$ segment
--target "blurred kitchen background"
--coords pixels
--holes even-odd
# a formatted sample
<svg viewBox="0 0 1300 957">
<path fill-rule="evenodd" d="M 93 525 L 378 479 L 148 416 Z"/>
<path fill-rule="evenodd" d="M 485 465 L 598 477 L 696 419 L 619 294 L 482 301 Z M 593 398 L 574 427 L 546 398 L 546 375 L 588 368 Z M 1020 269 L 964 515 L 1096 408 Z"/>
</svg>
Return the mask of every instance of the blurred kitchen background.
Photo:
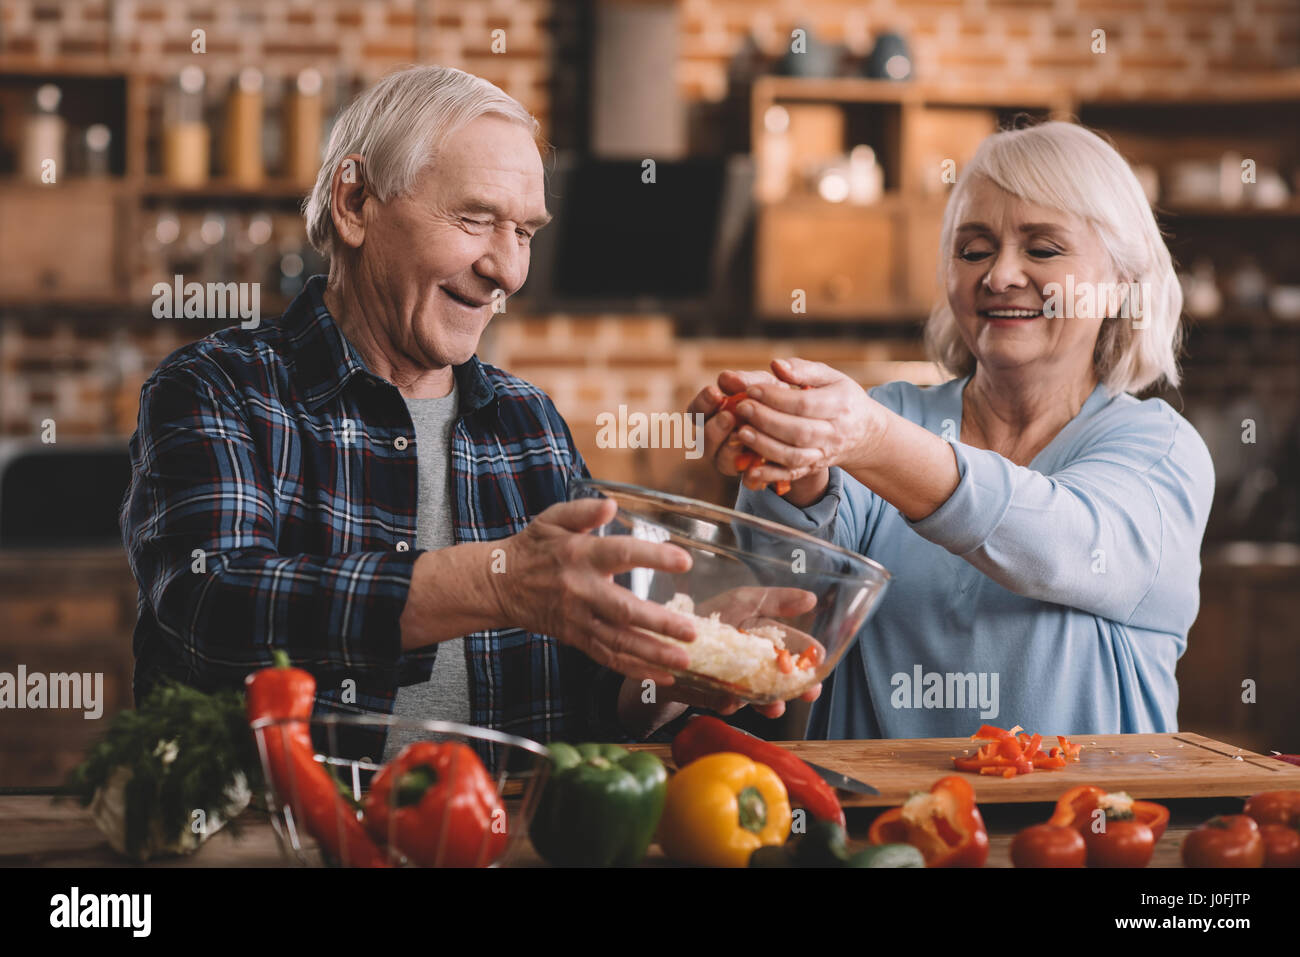
<svg viewBox="0 0 1300 957">
<path fill-rule="evenodd" d="M 595 474 L 731 504 L 735 486 L 677 450 L 606 450 L 595 445 L 599 412 L 678 410 L 723 368 L 762 368 L 776 354 L 831 362 L 868 386 L 894 379 L 941 381 L 921 350 L 920 326 L 935 296 L 938 230 L 948 183 L 988 132 L 1024 117 L 1071 116 L 1110 135 L 1136 169 L 1156 207 L 1186 284 L 1188 332 L 1184 387 L 1164 396 L 1196 424 L 1214 454 L 1219 484 L 1204 551 L 1201 612 L 1180 665 L 1180 726 L 1256 750 L 1300 751 L 1300 642 L 1300 5 L 1290 0 L 1106 0 L 771 0 L 0 0 L 0 670 L 105 672 L 105 717 L 129 706 L 136 594 L 116 525 L 141 382 L 168 352 L 229 322 L 153 318 L 151 286 L 180 272 L 187 280 L 260 282 L 262 315 L 273 316 L 323 264 L 307 245 L 298 206 L 315 175 L 331 118 L 352 95 L 395 67 L 424 61 L 463 68 L 497 83 L 535 113 L 556 150 L 548 165 L 553 224 L 537 238 L 529 283 L 489 328 L 481 356 L 540 385 L 555 398 Z M 75 712 L 0 712 L 0 786 L 57 783 L 104 725 Z M 796 721 L 754 725 L 771 737 L 798 736 Z M 1253 160 L 1254 182 L 1242 184 L 1242 161 Z"/>
</svg>

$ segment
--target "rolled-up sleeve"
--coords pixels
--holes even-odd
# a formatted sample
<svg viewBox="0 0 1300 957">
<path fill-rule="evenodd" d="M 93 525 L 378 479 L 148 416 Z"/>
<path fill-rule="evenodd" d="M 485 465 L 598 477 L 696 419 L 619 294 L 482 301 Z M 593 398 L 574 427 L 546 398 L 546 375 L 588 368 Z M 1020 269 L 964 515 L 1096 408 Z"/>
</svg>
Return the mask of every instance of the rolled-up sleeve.
<svg viewBox="0 0 1300 957">
<path fill-rule="evenodd" d="M 154 616 L 171 660 L 188 672 L 187 681 L 202 686 L 231 685 L 252 670 L 271 664 L 274 650 L 284 650 L 295 664 L 321 673 L 394 673 L 400 652 L 400 623 L 418 550 L 358 552 L 332 555 L 280 554 L 276 547 L 277 511 L 270 477 L 236 402 L 189 368 L 157 372 L 142 389 L 137 433 L 131 439 L 132 476 L 121 515 L 124 544 L 141 592 L 142 613 Z"/>
<path fill-rule="evenodd" d="M 1196 616 L 1200 545 L 1214 489 L 1213 465 L 1203 442 L 1187 422 L 1157 419 L 1109 434 L 1060 470 L 1047 474 L 1014 464 L 995 452 L 953 442 L 961 481 L 949 499 L 929 516 L 908 525 L 920 535 L 968 561 L 998 583 L 1018 594 L 1086 611 L 1121 623 L 1164 631 L 1185 631 Z"/>
</svg>

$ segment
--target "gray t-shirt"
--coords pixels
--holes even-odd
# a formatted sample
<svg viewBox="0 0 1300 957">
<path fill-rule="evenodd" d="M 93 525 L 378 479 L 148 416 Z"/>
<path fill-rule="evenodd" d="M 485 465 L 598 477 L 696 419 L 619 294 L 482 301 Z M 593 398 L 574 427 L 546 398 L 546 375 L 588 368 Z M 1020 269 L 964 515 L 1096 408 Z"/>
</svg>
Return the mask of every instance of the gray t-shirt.
<svg viewBox="0 0 1300 957">
<path fill-rule="evenodd" d="M 454 545 L 453 519 L 450 480 L 451 439 L 457 413 L 458 393 L 453 379 L 452 393 L 442 398 L 405 400 L 414 425 L 418 467 L 418 492 L 416 549 L 435 550 Z M 469 682 L 463 638 L 438 643 L 432 674 L 428 682 L 400 687 L 396 693 L 394 716 L 470 723 Z M 395 730 L 389 733 L 383 760 L 389 761 L 404 746 L 421 736 Z"/>
</svg>

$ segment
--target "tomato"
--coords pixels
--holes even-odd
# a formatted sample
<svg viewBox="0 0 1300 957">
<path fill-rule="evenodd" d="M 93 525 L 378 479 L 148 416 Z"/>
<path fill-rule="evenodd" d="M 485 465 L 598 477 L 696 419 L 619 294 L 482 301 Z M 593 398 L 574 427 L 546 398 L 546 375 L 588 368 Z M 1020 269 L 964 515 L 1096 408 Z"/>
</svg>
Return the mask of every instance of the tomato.
<svg viewBox="0 0 1300 957">
<path fill-rule="evenodd" d="M 1251 797 L 1246 803 L 1242 813 L 1252 818 L 1260 825 L 1269 824 L 1292 825 L 1300 824 L 1300 790 L 1279 790 L 1262 792 Z"/>
<path fill-rule="evenodd" d="M 1265 845 L 1256 822 L 1245 814 L 1216 816 L 1189 834 L 1182 844 L 1182 855 L 1185 866 L 1191 867 L 1238 868 L 1255 868 L 1263 866 L 1265 855 Z"/>
<path fill-rule="evenodd" d="M 1264 867 L 1300 867 L 1300 831 L 1294 827 L 1281 824 L 1261 824 L 1259 829 L 1264 845 L 1265 858 Z"/>
<path fill-rule="evenodd" d="M 1011 857 L 1014 865 L 1019 868 L 1078 868 L 1086 866 L 1087 847 L 1083 836 L 1074 828 L 1043 824 L 1027 827 L 1017 834 L 1011 846 Z"/>
<path fill-rule="evenodd" d="M 1153 853 L 1156 840 L 1153 830 L 1149 825 L 1133 819 L 1106 820 L 1105 830 L 1097 834 L 1088 829 L 1084 834 L 1087 851 L 1088 866 L 1106 868 L 1138 868 L 1147 866 Z"/>
</svg>

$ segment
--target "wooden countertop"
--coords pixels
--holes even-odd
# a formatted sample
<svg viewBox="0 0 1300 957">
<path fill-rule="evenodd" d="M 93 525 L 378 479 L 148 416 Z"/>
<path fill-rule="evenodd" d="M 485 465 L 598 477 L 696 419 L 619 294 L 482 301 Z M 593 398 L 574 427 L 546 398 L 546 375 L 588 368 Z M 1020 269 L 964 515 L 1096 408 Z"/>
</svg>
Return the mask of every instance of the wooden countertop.
<svg viewBox="0 0 1300 957">
<path fill-rule="evenodd" d="M 0 795 L 0 867 L 64 867 L 87 868 L 135 866 L 148 867 L 290 867 L 282 855 L 266 812 L 251 809 L 241 816 L 238 836 L 225 829 L 210 838 L 196 854 L 133 865 L 109 847 L 87 812 L 72 801 L 41 795 Z M 1240 811 L 1240 801 L 1183 800 L 1166 802 L 1171 811 L 1171 823 L 1156 848 L 1150 867 L 1181 867 L 1180 850 L 1184 836 L 1215 813 Z M 990 832 L 989 867 L 1010 867 L 1010 843 L 1019 829 L 1047 820 L 1051 806 L 1026 804 L 981 808 Z M 865 834 L 878 809 L 848 809 L 849 829 L 854 850 L 866 845 Z M 545 866 L 526 840 L 505 863 L 516 868 Z M 655 844 L 645 860 L 649 866 L 670 866 Z"/>
</svg>

